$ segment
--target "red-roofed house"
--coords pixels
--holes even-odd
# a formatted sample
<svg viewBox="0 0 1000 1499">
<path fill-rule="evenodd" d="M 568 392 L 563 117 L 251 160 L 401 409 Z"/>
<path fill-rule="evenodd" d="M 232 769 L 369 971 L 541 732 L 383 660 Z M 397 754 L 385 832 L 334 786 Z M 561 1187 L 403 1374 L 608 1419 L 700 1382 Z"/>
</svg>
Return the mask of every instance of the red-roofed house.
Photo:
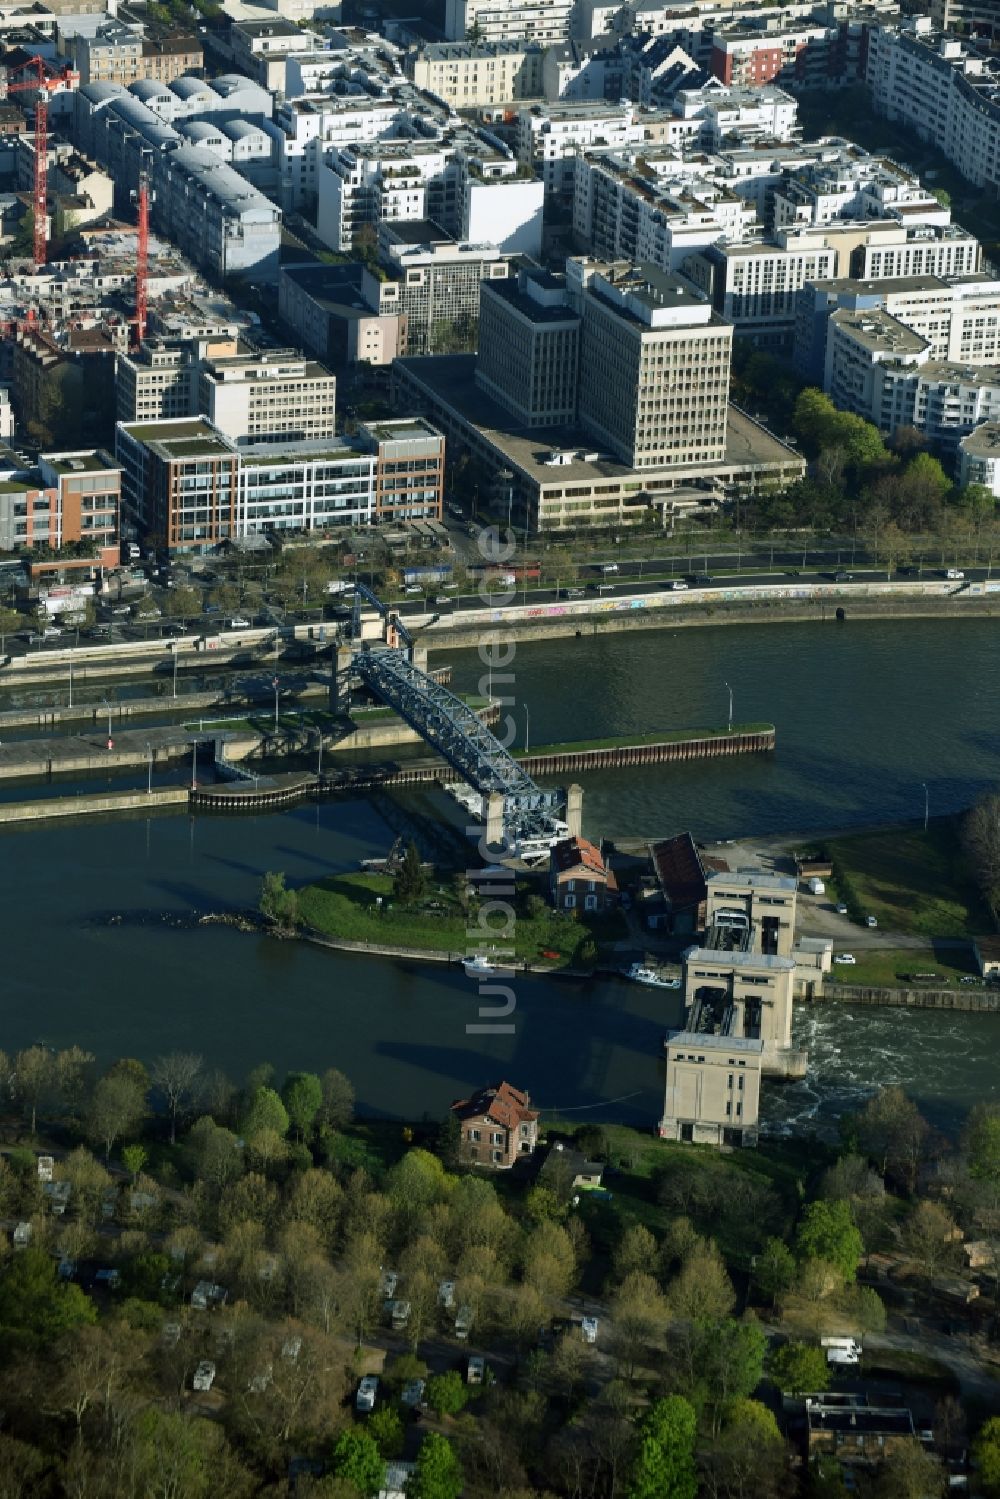
<svg viewBox="0 0 1000 1499">
<path fill-rule="evenodd" d="M 550 890 L 553 902 L 557 909 L 596 912 L 608 910 L 617 903 L 618 895 L 617 881 L 597 847 L 584 838 L 578 836 L 562 840 L 552 847 L 550 858 Z"/>
<path fill-rule="evenodd" d="M 451 1111 L 458 1118 L 461 1128 L 461 1155 L 464 1160 L 496 1169 L 508 1169 L 518 1157 L 531 1155 L 537 1143 L 538 1111 L 531 1110 L 529 1095 L 504 1082 L 481 1089 L 469 1098 L 452 1104 Z"/>
</svg>

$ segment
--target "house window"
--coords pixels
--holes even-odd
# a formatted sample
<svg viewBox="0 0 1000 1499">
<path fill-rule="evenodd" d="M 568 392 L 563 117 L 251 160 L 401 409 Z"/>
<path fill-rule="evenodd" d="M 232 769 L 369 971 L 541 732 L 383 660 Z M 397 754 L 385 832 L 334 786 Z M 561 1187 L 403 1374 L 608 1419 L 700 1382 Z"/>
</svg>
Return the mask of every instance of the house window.
<svg viewBox="0 0 1000 1499">
<path fill-rule="evenodd" d="M 491 1136 L 491 1144 L 494 1146 L 502 1146 L 504 1142 L 503 1134 L 499 1132 L 494 1132 Z"/>
<path fill-rule="evenodd" d="M 468 1132 L 468 1139 L 473 1142 L 479 1142 L 481 1138 L 481 1133 L 479 1129 L 470 1128 Z"/>
<path fill-rule="evenodd" d="M 530 1126 L 526 1123 L 522 1123 L 520 1126 L 520 1132 L 522 1136 L 528 1136 L 530 1132 Z"/>
<path fill-rule="evenodd" d="M 573 909 L 576 905 L 576 895 L 568 895 L 564 897 L 564 909 Z"/>
<path fill-rule="evenodd" d="M 499 1150 L 494 1150 L 492 1153 L 492 1159 L 494 1163 L 500 1163 L 503 1159 L 503 1153 Z"/>
</svg>

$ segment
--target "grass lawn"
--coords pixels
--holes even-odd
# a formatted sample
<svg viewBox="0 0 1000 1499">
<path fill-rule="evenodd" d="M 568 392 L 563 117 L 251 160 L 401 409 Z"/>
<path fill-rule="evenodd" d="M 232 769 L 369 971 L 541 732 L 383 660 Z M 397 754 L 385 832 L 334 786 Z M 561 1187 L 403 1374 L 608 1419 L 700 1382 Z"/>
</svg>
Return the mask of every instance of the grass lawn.
<svg viewBox="0 0 1000 1499">
<path fill-rule="evenodd" d="M 502 951 L 508 944 L 502 926 L 483 929 L 463 912 L 450 886 L 431 881 L 431 891 L 423 902 L 411 908 L 392 904 L 392 877 L 373 873 L 353 873 L 329 877 L 299 890 L 300 911 L 305 922 L 319 932 L 346 940 L 412 948 L 429 951 L 472 952 L 496 945 Z M 577 920 L 547 907 L 538 917 L 517 913 L 513 926 L 513 944 L 517 958 L 537 962 L 550 961 L 553 967 L 584 965 L 577 954 L 591 934 L 599 944 L 611 942 L 626 934 L 627 928 L 619 913 Z M 558 958 L 545 959 L 544 952 L 558 953 Z"/>
<path fill-rule="evenodd" d="M 538 755 L 581 752 L 622 747 L 638 747 L 655 744 L 685 742 L 690 740 L 729 737 L 731 731 L 724 727 L 656 732 L 640 736 L 627 735 L 602 739 L 534 746 L 527 752 L 518 749 L 512 752 L 515 758 Z M 762 733 L 772 731 L 774 726 L 768 723 L 733 724 L 732 734 Z"/>
<path fill-rule="evenodd" d="M 834 896 L 846 902 L 852 916 L 859 920 L 869 913 L 876 916 L 881 928 L 934 938 L 956 938 L 992 930 L 992 922 L 984 907 L 960 843 L 956 819 L 933 819 L 926 833 L 919 827 L 904 827 L 830 840 L 825 847 L 834 865 Z"/>
<path fill-rule="evenodd" d="M 855 951 L 856 965 L 848 966 L 834 964 L 831 975 L 835 982 L 876 987 L 896 987 L 906 983 L 905 975 L 933 973 L 951 986 L 957 987 L 961 976 L 975 972 L 972 962 L 971 949 L 967 953 L 961 949 L 944 949 L 944 956 L 929 945 L 925 947 L 889 950 Z M 913 987 L 935 988 L 935 983 L 926 979 Z"/>
</svg>

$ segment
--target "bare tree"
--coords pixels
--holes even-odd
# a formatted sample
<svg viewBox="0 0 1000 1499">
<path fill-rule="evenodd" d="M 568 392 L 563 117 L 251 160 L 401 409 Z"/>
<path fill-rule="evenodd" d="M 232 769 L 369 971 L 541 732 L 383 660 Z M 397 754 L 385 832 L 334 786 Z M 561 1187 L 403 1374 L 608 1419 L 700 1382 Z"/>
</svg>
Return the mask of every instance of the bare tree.
<svg viewBox="0 0 1000 1499">
<path fill-rule="evenodd" d="M 31 1135 L 35 1135 L 38 1110 L 53 1090 L 56 1082 L 55 1054 L 47 1048 L 40 1046 L 33 1046 L 17 1053 L 14 1062 L 12 1089 L 15 1096 L 30 1116 Z"/>
<path fill-rule="evenodd" d="M 962 830 L 963 843 L 975 869 L 983 895 L 996 918 L 1000 909 L 1000 794 L 992 793 L 979 800 L 966 816 Z"/>
<path fill-rule="evenodd" d="M 178 1114 L 186 1104 L 191 1102 L 202 1075 L 204 1063 L 200 1055 L 183 1052 L 174 1052 L 155 1058 L 151 1071 L 151 1080 L 154 1087 L 163 1097 L 167 1106 L 170 1122 L 170 1145 L 176 1144 L 176 1127 Z"/>
</svg>

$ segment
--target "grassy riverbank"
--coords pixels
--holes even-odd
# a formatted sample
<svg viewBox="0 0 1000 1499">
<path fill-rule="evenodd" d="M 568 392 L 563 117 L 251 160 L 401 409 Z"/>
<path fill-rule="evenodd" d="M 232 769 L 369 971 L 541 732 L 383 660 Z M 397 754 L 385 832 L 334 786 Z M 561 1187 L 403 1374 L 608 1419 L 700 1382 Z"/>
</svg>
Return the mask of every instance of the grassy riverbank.
<svg viewBox="0 0 1000 1499">
<path fill-rule="evenodd" d="M 331 876 L 299 890 L 299 908 L 303 921 L 321 934 L 346 941 L 409 948 L 417 951 L 463 953 L 510 946 L 502 919 L 480 923 L 474 906 L 464 909 L 462 898 L 452 885 L 433 881 L 427 897 L 411 906 L 394 902 L 391 876 L 364 872 Z M 628 931 L 620 915 L 575 918 L 530 901 L 531 884 L 519 882 L 511 938 L 517 959 L 554 967 L 593 967 L 600 944 L 610 945 Z"/>
<path fill-rule="evenodd" d="M 926 832 L 921 826 L 907 826 L 831 839 L 824 846 L 834 865 L 833 894 L 848 905 L 851 916 L 859 921 L 872 913 L 881 927 L 897 933 L 940 939 L 953 939 L 992 931 L 992 923 L 974 879 L 960 839 L 960 818 L 932 819 Z"/>
<path fill-rule="evenodd" d="M 978 972 L 973 965 L 971 948 L 936 948 L 930 944 L 926 946 L 892 949 L 855 949 L 855 965 L 833 965 L 832 976 L 835 982 L 877 988 L 888 987 L 927 988 L 956 986 L 962 977 Z M 934 975 L 937 983 L 926 976 L 914 983 L 913 975 Z"/>
</svg>

